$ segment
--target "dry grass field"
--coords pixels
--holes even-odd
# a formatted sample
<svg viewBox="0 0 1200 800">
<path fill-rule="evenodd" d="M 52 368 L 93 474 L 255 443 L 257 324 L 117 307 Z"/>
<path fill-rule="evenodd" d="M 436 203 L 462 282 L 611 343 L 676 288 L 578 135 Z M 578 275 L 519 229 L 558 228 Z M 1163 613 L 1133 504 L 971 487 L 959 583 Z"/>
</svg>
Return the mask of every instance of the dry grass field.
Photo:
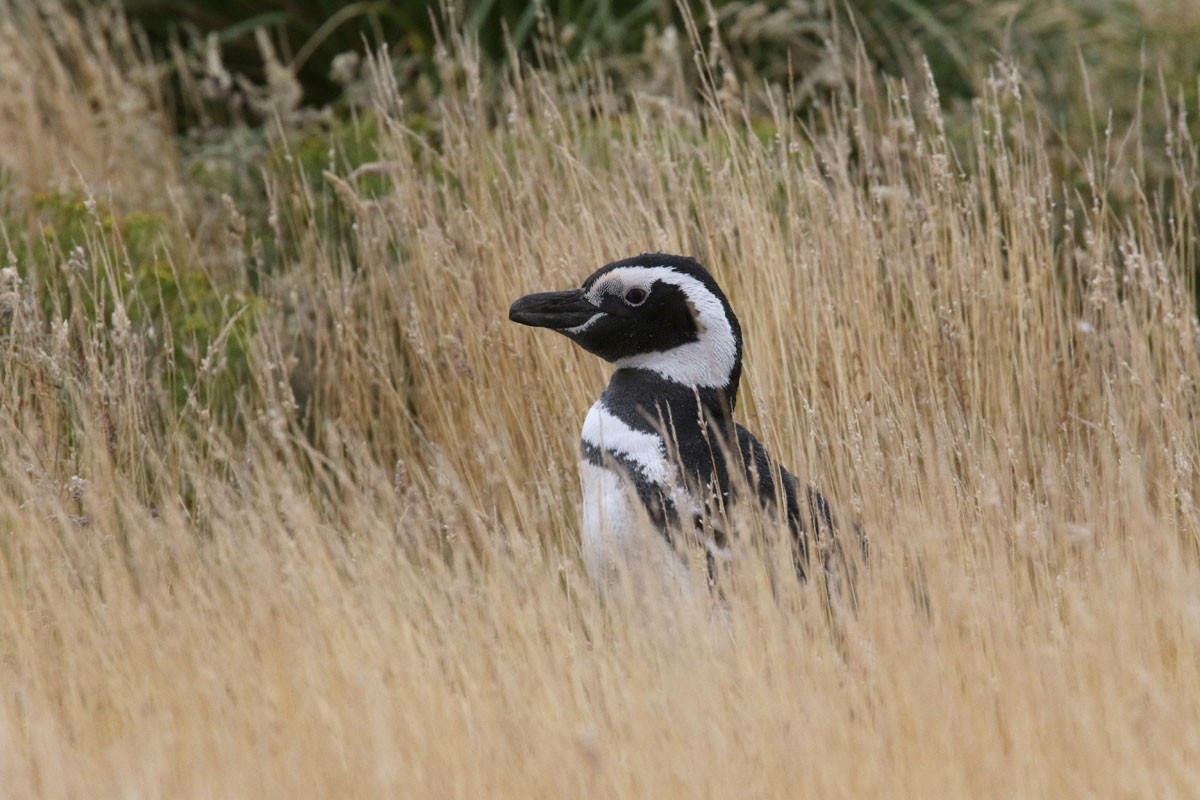
<svg viewBox="0 0 1200 800">
<path fill-rule="evenodd" d="M 1146 114 L 1163 116 L 1168 142 L 1096 124 L 1096 148 L 1064 161 L 1020 78 L 1001 69 L 965 126 L 948 132 L 930 86 L 902 90 L 861 76 L 803 126 L 778 103 L 715 75 L 708 94 L 619 92 L 587 70 L 490 72 L 454 41 L 442 60 L 444 91 L 415 114 L 384 70 L 376 70 L 355 136 L 369 129 L 370 159 L 347 167 L 351 141 L 329 134 L 313 171 L 285 134 L 290 110 L 281 106 L 272 153 L 258 164 L 268 206 L 260 216 L 205 187 L 166 130 L 153 76 L 116 19 L 103 35 L 63 19 L 53 25 L 0 2 L 2 268 L 0 283 L 0 778 L 5 797 L 821 797 L 1200 797 L 1200 335 L 1194 303 L 1198 162 L 1181 109 L 1147 91 Z M 739 418 L 872 535 L 853 610 L 832 606 L 815 585 L 770 587 L 765 563 L 779 554 L 745 540 L 723 613 L 687 606 L 659 613 L 593 593 L 579 560 L 578 432 L 607 368 L 560 338 L 508 323 L 507 304 L 523 293 L 574 285 L 605 262 L 652 249 L 693 254 L 711 268 L 737 308 L 749 343 Z M 1147 159 L 1168 163 L 1166 182 L 1146 179 Z"/>
</svg>

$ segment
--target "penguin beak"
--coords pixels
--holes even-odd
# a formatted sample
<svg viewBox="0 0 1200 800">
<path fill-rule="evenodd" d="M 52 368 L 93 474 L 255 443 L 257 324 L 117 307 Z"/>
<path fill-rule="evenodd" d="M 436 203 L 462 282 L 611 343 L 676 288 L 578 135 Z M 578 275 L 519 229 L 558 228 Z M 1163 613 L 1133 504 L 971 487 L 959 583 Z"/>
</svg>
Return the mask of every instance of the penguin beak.
<svg viewBox="0 0 1200 800">
<path fill-rule="evenodd" d="M 525 296 L 515 301 L 510 308 L 509 315 L 510 320 L 524 325 L 560 330 L 576 327 L 585 323 L 601 311 L 587 299 L 583 288 L 566 291 L 538 293 Z"/>
</svg>

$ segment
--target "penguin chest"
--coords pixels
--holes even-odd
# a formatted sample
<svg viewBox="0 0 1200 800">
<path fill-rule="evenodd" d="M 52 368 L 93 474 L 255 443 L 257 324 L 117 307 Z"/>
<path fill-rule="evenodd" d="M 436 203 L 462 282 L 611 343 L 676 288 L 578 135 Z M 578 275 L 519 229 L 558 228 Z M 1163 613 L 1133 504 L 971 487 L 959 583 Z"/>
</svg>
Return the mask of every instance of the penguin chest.
<svg viewBox="0 0 1200 800">
<path fill-rule="evenodd" d="M 587 572 L 594 581 L 604 583 L 613 580 L 637 548 L 639 533 L 648 527 L 649 521 L 636 494 L 631 488 L 627 477 L 612 469 L 593 463 L 585 458 L 579 464 L 582 493 L 582 554 Z"/>
<path fill-rule="evenodd" d="M 635 429 L 611 413 L 600 400 L 594 405 L 585 419 L 582 435 L 583 456 L 579 465 L 582 493 L 582 554 L 588 574 L 597 583 L 609 583 L 625 572 L 677 572 L 684 566 L 663 532 L 654 526 L 639 496 L 639 490 L 674 494 L 667 489 L 673 484 L 663 441 L 657 434 Z"/>
</svg>

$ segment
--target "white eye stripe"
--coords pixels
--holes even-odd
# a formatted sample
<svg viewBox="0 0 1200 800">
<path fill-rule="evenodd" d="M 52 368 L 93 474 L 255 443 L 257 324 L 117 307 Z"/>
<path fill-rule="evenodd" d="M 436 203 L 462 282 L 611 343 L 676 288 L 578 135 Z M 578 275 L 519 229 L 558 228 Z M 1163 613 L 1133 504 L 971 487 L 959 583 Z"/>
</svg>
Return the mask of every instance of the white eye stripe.
<svg viewBox="0 0 1200 800">
<path fill-rule="evenodd" d="M 598 306 L 600 305 L 606 295 L 612 295 L 621 296 L 633 286 L 626 287 L 622 281 L 615 277 L 610 273 L 596 283 L 587 293 L 587 297 L 589 301 Z"/>
<path fill-rule="evenodd" d="M 599 306 L 605 297 L 610 295 L 623 300 L 628 293 L 635 289 L 640 289 L 648 297 L 651 292 L 653 285 L 661 277 L 643 275 L 648 269 L 640 268 L 624 268 L 614 270 L 601 278 L 589 289 L 586 295 L 587 299 L 595 305 Z M 668 270 L 674 275 L 679 275 L 668 268 L 653 268 L 659 270 Z"/>
</svg>

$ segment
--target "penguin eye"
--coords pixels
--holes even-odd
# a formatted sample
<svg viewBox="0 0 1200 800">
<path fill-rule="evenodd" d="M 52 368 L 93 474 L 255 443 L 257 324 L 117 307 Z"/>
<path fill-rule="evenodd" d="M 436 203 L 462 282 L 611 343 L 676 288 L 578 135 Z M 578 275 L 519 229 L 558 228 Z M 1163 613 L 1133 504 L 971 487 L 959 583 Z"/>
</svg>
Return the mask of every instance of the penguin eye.
<svg viewBox="0 0 1200 800">
<path fill-rule="evenodd" d="M 647 299 L 647 293 L 645 289 L 638 287 L 633 287 L 625 292 L 624 301 L 631 306 L 639 306 Z"/>
</svg>

